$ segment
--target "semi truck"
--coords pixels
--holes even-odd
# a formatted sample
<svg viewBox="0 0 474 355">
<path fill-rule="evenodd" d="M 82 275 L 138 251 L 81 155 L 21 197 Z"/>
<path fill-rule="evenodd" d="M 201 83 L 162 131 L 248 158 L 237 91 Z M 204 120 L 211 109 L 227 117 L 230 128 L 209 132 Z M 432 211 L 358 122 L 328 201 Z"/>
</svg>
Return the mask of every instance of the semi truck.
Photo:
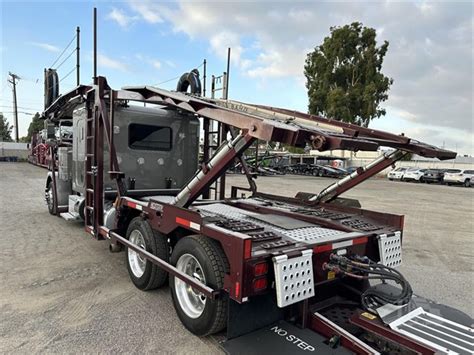
<svg viewBox="0 0 474 355">
<path fill-rule="evenodd" d="M 52 158 L 45 184 L 45 197 L 49 212 L 69 220 L 83 220 L 85 231 L 91 238 L 108 241 L 110 252 L 123 252 L 131 282 L 140 290 L 147 291 L 168 285 L 176 312 L 183 325 L 193 334 L 203 336 L 219 333 L 225 336 L 224 348 L 231 353 L 269 352 L 294 354 L 301 352 L 375 354 L 422 353 L 470 353 L 474 352 L 472 319 L 460 312 L 414 296 L 410 284 L 396 268 L 402 264 L 403 216 L 364 209 L 358 201 L 341 197 L 343 193 L 411 154 L 444 160 L 454 158 L 457 154 L 407 137 L 287 109 L 201 96 L 198 71 L 192 71 L 181 78 L 177 92 L 150 86 L 132 86 L 112 90 L 105 77 L 96 76 L 92 85 L 80 85 L 55 99 L 41 114 L 50 130 L 46 140 Z M 380 157 L 318 192 L 306 191 L 287 197 L 260 192 L 243 156 L 247 148 L 259 140 L 324 151 L 335 149 L 373 151 L 389 146 Z M 237 161 L 246 174 L 248 186 L 233 186 L 226 194 L 225 173 Z M 66 120 L 72 124 L 72 141 L 59 141 L 53 129 Z M 184 92 L 191 86 L 192 93 Z"/>
</svg>

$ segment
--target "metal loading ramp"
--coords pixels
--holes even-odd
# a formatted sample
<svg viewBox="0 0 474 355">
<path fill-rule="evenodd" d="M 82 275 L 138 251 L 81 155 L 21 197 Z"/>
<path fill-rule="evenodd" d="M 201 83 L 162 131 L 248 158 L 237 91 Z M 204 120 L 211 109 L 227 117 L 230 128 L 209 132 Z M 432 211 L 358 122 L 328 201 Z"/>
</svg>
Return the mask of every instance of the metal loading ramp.
<svg viewBox="0 0 474 355">
<path fill-rule="evenodd" d="M 414 340 L 424 344 L 444 354 L 474 354 L 474 329 L 449 320 L 440 316 L 424 311 L 420 306 L 414 310 L 390 323 L 389 324 L 390 328 Z"/>
</svg>

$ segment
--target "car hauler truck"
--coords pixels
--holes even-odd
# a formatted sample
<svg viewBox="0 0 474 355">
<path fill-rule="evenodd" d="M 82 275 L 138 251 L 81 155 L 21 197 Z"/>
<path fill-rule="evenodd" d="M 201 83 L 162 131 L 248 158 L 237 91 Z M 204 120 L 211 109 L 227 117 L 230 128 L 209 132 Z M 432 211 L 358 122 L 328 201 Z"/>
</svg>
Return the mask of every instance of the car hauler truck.
<svg viewBox="0 0 474 355">
<path fill-rule="evenodd" d="M 138 289 L 146 291 L 168 285 L 177 315 L 189 331 L 201 337 L 226 330 L 230 352 L 246 352 L 233 341 L 267 331 L 254 338 L 254 348 L 264 352 L 273 351 L 280 338 L 291 352 L 343 353 L 347 351 L 364 354 L 389 353 L 472 353 L 474 349 L 471 319 L 457 312 L 457 320 L 432 304 L 412 295 L 410 284 L 396 269 L 402 261 L 403 216 L 364 210 L 357 201 L 341 198 L 341 194 L 393 164 L 409 153 L 440 159 L 453 159 L 457 154 L 409 138 L 286 109 L 201 97 L 199 89 L 190 94 L 146 86 L 126 87 L 120 90 L 110 89 L 105 78 L 98 76 L 92 86 L 82 85 L 57 98 L 42 114 L 48 125 L 57 125 L 63 120 L 71 120 L 73 129 L 72 143 L 56 141 L 52 133 L 47 141 L 52 157 L 44 192 L 49 211 L 66 219 L 84 219 L 86 233 L 98 240 L 108 240 L 111 252 L 124 251 L 130 279 Z M 375 151 L 382 146 L 394 149 L 319 192 L 301 192 L 292 198 L 261 193 L 241 156 L 255 140 L 272 141 L 303 148 L 307 144 L 320 151 L 335 149 Z M 225 171 L 238 160 L 247 174 L 248 186 L 232 186 L 230 196 L 225 196 Z M 203 160 L 198 161 L 200 136 L 204 137 Z M 191 71 L 189 80 L 195 83 L 198 74 Z M 306 340 L 310 333 L 321 340 Z M 294 335 L 303 330 L 305 335 Z"/>
</svg>

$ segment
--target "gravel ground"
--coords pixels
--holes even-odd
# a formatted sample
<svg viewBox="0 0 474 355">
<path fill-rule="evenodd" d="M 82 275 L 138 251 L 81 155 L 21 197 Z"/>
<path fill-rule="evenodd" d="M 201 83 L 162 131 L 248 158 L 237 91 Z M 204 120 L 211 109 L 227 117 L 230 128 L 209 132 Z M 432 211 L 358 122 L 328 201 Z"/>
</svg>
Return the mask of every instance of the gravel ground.
<svg viewBox="0 0 474 355">
<path fill-rule="evenodd" d="M 1 290 L 0 295 L 0 353 L 80 353 L 127 352 L 220 353 L 216 338 L 198 338 L 186 331 L 175 314 L 168 288 L 143 293 L 136 289 L 129 280 L 123 253 L 109 254 L 106 243 L 93 240 L 84 233 L 81 224 L 66 221 L 48 214 L 43 198 L 46 170 L 27 164 L 0 163 L 0 251 L 2 267 L 0 273 Z M 373 179 L 354 189 L 345 196 L 359 199 L 364 208 L 401 214 L 405 214 L 404 265 L 400 268 L 418 294 L 458 308 L 473 316 L 473 241 L 474 189 L 419 184 L 397 183 Z M 299 191 L 315 192 L 332 181 L 330 179 L 287 176 L 283 177 L 260 177 L 257 181 L 261 191 L 292 196 Z M 228 181 L 240 186 L 246 186 L 243 176 L 229 176 Z"/>
</svg>

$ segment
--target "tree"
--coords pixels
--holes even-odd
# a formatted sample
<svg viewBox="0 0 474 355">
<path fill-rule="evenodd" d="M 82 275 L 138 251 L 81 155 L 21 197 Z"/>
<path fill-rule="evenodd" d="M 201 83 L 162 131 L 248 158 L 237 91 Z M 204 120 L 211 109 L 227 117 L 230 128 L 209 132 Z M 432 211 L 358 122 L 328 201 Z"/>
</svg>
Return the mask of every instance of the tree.
<svg viewBox="0 0 474 355">
<path fill-rule="evenodd" d="M 314 114 L 319 114 L 342 121 L 367 126 L 372 119 L 386 114 L 385 110 L 378 105 L 388 99 L 388 91 L 394 79 L 386 77 L 381 71 L 383 60 L 387 52 L 389 44 L 386 40 L 381 46 L 377 47 L 375 29 L 364 27 L 359 21 L 354 23 L 340 27 L 330 27 L 331 34 L 323 40 L 323 44 L 315 48 L 313 52 L 308 53 L 304 70 L 309 100 L 309 113 Z"/>
<path fill-rule="evenodd" d="M 11 135 L 13 127 L 13 126 L 9 124 L 7 120 L 3 115 L 4 114 L 0 112 L 0 141 L 10 142 L 13 141 Z"/>
<path fill-rule="evenodd" d="M 41 131 L 44 127 L 44 122 L 45 121 L 40 118 L 40 114 L 37 112 L 33 117 L 28 129 L 28 133 L 26 138 L 29 143 L 31 140 L 32 135 Z"/>
</svg>

